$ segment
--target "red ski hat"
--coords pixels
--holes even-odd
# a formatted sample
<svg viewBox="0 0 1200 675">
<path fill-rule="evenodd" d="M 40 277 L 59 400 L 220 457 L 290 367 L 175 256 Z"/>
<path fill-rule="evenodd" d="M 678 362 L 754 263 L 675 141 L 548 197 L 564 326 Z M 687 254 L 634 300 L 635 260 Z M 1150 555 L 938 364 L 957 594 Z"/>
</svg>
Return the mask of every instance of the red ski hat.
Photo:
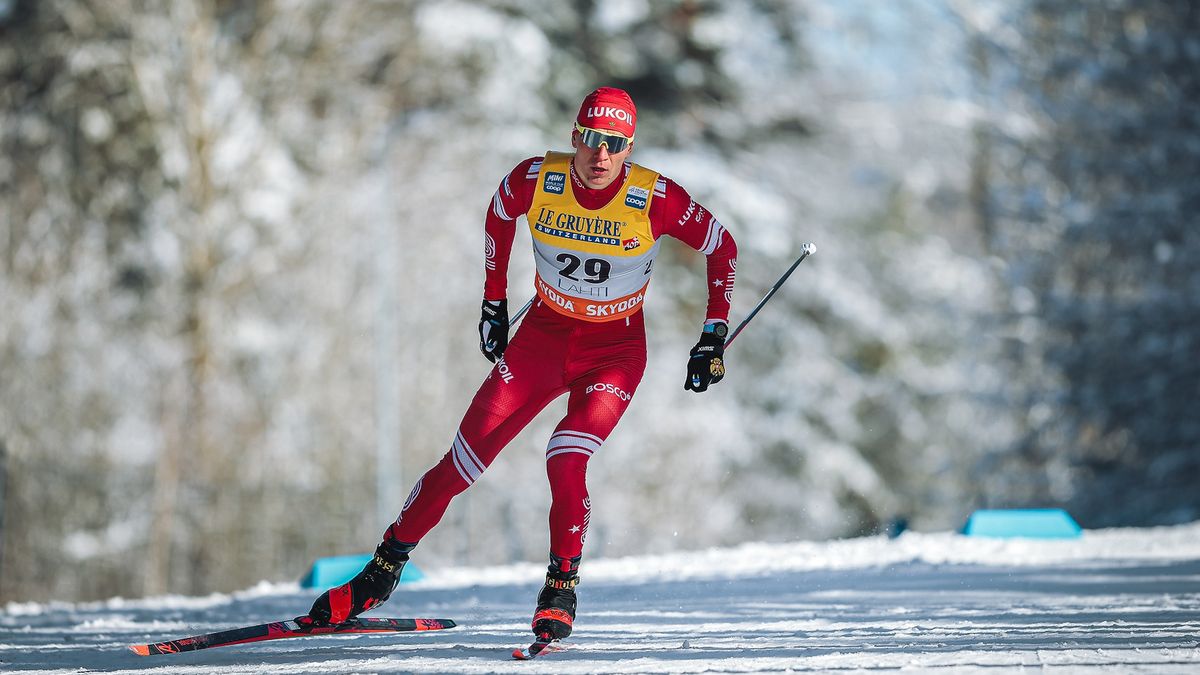
<svg viewBox="0 0 1200 675">
<path fill-rule="evenodd" d="M 636 108 L 629 94 L 623 90 L 611 87 L 600 87 L 589 94 L 582 102 L 576 121 L 581 126 L 603 132 L 614 132 L 631 139 L 634 137 L 636 125 Z"/>
</svg>

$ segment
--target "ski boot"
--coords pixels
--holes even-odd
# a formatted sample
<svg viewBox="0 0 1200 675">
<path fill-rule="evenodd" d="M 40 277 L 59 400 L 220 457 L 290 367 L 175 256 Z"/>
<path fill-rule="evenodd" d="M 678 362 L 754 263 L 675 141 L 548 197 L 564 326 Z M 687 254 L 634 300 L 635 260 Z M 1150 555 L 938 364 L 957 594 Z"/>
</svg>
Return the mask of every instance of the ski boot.
<svg viewBox="0 0 1200 675">
<path fill-rule="evenodd" d="M 571 634 L 577 606 L 575 587 L 579 582 L 578 575 L 578 565 L 581 557 L 569 558 L 561 558 L 551 553 L 549 566 L 545 584 L 540 592 L 532 624 L 533 631 L 540 641 L 560 640 L 567 637 Z"/>
<path fill-rule="evenodd" d="M 398 583 L 403 568 L 416 544 L 407 544 L 388 539 L 379 545 L 372 560 L 349 582 L 324 592 L 314 603 L 308 614 L 295 619 L 301 626 L 315 627 L 341 624 L 369 609 L 386 601 Z"/>
</svg>

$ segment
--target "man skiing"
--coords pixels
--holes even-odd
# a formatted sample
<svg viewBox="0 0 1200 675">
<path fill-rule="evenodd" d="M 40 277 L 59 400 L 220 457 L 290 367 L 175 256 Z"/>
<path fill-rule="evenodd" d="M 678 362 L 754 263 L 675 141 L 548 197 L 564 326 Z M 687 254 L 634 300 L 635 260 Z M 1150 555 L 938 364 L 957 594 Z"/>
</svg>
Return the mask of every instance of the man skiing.
<svg viewBox="0 0 1200 675">
<path fill-rule="evenodd" d="M 674 182 L 649 169 L 626 161 L 633 149 L 637 118 L 634 103 L 625 91 L 604 86 L 590 93 L 581 104 L 570 139 L 574 153 L 551 152 L 522 161 L 504 178 L 494 196 L 485 221 L 485 283 L 479 328 L 481 352 L 495 365 L 468 407 L 448 453 L 416 482 L 397 520 L 388 528 L 372 559 L 354 579 L 321 595 L 299 623 L 311 625 L 339 624 L 387 600 L 413 548 L 440 521 L 452 498 L 474 483 L 510 440 L 550 402 L 566 392 L 568 409 L 547 443 L 546 466 L 552 500 L 549 518 L 549 566 L 546 581 L 538 596 L 532 627 L 539 640 L 561 639 L 570 634 L 577 609 L 575 589 L 591 505 L 585 482 L 586 466 L 623 415 L 641 379 L 647 359 L 642 305 L 663 235 L 678 239 L 706 255 L 708 300 L 702 332 L 688 359 L 685 389 L 701 392 L 724 377 L 723 350 L 736 267 L 736 243 L 717 219 Z M 526 215 L 533 242 L 536 298 L 518 333 L 508 341 L 507 271 L 518 215 Z"/>
</svg>

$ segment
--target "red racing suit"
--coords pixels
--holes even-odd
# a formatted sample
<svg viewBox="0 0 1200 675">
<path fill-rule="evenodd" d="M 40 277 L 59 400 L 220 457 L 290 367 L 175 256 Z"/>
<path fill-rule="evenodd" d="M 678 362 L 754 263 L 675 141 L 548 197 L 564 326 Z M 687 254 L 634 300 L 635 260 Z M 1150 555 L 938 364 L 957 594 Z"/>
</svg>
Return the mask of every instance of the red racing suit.
<svg viewBox="0 0 1200 675">
<path fill-rule="evenodd" d="M 576 175 L 569 154 L 551 153 L 520 162 L 504 179 L 495 194 L 485 222 L 485 300 L 506 298 L 508 266 L 518 215 L 526 214 L 534 244 L 536 301 L 506 349 L 474 397 L 445 456 L 418 481 L 385 538 L 416 544 L 442 517 L 452 498 L 475 482 L 503 448 L 548 403 L 567 392 L 567 412 L 551 435 L 545 455 L 551 491 L 550 552 L 562 558 L 577 558 L 581 553 L 591 512 L 585 477 L 588 459 L 598 451 L 630 403 L 646 365 L 646 348 L 642 304 L 662 235 L 672 236 L 706 255 L 708 286 L 706 321 L 726 321 L 735 277 L 737 248 L 733 238 L 709 212 L 673 181 L 636 164 L 625 163 L 620 177 L 604 190 L 587 189 Z"/>
</svg>

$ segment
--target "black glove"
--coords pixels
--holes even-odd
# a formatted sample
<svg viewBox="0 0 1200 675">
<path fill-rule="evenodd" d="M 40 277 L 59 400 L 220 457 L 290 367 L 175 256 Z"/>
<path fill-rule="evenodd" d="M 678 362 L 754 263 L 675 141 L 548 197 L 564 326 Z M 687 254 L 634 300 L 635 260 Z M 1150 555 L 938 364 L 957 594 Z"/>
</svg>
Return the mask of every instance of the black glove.
<svg viewBox="0 0 1200 675">
<path fill-rule="evenodd" d="M 698 343 L 692 348 L 687 367 L 687 378 L 684 389 L 699 392 L 705 392 L 709 385 L 719 382 L 725 375 L 723 356 L 725 338 L 728 329 L 725 323 L 712 323 L 706 325 Z"/>
<path fill-rule="evenodd" d="M 489 301 L 485 299 L 482 303 L 481 312 L 481 319 L 479 324 L 480 348 L 484 356 L 491 362 L 495 363 L 503 354 L 507 347 L 508 341 L 509 322 L 506 299 L 495 301 Z"/>
</svg>

